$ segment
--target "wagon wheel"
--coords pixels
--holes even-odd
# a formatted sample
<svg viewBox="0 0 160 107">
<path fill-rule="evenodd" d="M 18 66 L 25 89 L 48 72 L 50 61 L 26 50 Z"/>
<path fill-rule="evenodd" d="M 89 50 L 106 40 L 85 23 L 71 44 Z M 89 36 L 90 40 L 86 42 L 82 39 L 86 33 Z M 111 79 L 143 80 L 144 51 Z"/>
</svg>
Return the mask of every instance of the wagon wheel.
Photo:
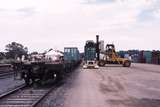
<svg viewBox="0 0 160 107">
<path fill-rule="evenodd" d="M 63 71 L 57 71 L 56 74 L 56 82 L 57 82 L 61 81 L 64 77 L 64 75 Z"/>
<path fill-rule="evenodd" d="M 24 76 L 24 80 L 26 85 L 30 85 L 31 83 L 31 79 L 28 74 L 25 74 Z"/>
</svg>

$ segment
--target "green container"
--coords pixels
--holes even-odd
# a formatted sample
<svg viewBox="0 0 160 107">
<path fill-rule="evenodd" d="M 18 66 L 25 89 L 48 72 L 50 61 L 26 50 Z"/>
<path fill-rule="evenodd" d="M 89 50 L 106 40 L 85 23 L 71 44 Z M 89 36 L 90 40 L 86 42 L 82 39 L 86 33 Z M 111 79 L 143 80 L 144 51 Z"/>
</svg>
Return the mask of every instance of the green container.
<svg viewBox="0 0 160 107">
<path fill-rule="evenodd" d="M 144 50 L 143 55 L 146 61 L 146 63 L 151 63 L 152 61 L 152 52 L 150 51 L 145 51 Z"/>
<path fill-rule="evenodd" d="M 64 60 L 67 61 L 75 61 L 76 62 L 80 60 L 80 54 L 77 47 L 65 47 L 64 50 Z"/>
<path fill-rule="evenodd" d="M 85 51 L 85 60 L 94 60 L 96 57 L 96 49 L 94 48 L 86 48 Z"/>
<path fill-rule="evenodd" d="M 92 41 L 86 41 L 86 43 L 84 49 L 84 54 L 85 56 L 84 57 L 85 61 L 90 60 L 94 60 L 96 57 L 96 44 Z"/>
</svg>

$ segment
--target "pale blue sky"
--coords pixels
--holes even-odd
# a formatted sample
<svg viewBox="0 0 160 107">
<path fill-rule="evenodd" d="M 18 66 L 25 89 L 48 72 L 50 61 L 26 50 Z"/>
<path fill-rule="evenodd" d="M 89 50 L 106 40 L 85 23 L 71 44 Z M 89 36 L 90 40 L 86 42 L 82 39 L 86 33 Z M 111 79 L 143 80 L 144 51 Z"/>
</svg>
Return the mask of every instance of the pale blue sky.
<svg viewBox="0 0 160 107">
<path fill-rule="evenodd" d="M 101 39 L 102 39 L 107 43 L 115 43 L 117 50 L 136 49 L 160 49 L 160 0 L 0 0 L 0 51 L 4 50 L 5 45 L 13 41 L 19 42 L 28 47 L 30 51 L 41 51 L 41 52 L 50 48 L 54 48 L 62 50 L 66 46 L 75 46 L 79 47 L 82 52 L 84 45 L 86 40 L 91 39 L 95 40 L 95 35 L 99 34 Z"/>
</svg>

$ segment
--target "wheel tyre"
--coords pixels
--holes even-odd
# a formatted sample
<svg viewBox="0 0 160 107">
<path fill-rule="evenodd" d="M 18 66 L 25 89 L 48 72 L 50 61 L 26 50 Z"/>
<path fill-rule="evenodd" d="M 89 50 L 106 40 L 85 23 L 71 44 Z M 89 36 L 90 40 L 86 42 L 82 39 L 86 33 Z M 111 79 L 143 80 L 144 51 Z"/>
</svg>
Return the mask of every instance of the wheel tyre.
<svg viewBox="0 0 160 107">
<path fill-rule="evenodd" d="M 125 61 L 123 65 L 125 67 L 130 67 L 131 63 L 130 61 Z"/>
<path fill-rule="evenodd" d="M 31 78 L 30 78 L 28 73 L 24 74 L 23 76 L 25 83 L 27 86 L 31 84 Z"/>
<path fill-rule="evenodd" d="M 101 60 L 101 62 L 100 60 L 98 65 L 101 66 L 105 66 L 105 62 Z"/>
<path fill-rule="evenodd" d="M 56 81 L 57 82 L 58 82 L 62 80 L 62 76 L 58 75 L 57 74 Z"/>
</svg>

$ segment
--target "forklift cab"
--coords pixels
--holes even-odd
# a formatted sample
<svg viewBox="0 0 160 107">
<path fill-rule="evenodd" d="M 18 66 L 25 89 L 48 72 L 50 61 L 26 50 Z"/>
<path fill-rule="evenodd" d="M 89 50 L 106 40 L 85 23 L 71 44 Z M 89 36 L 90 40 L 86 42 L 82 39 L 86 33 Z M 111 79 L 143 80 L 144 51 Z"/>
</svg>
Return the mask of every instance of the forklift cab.
<svg viewBox="0 0 160 107">
<path fill-rule="evenodd" d="M 116 53 L 114 44 L 107 44 L 106 47 L 106 52 L 109 58 L 113 58 L 117 56 Z"/>
</svg>

